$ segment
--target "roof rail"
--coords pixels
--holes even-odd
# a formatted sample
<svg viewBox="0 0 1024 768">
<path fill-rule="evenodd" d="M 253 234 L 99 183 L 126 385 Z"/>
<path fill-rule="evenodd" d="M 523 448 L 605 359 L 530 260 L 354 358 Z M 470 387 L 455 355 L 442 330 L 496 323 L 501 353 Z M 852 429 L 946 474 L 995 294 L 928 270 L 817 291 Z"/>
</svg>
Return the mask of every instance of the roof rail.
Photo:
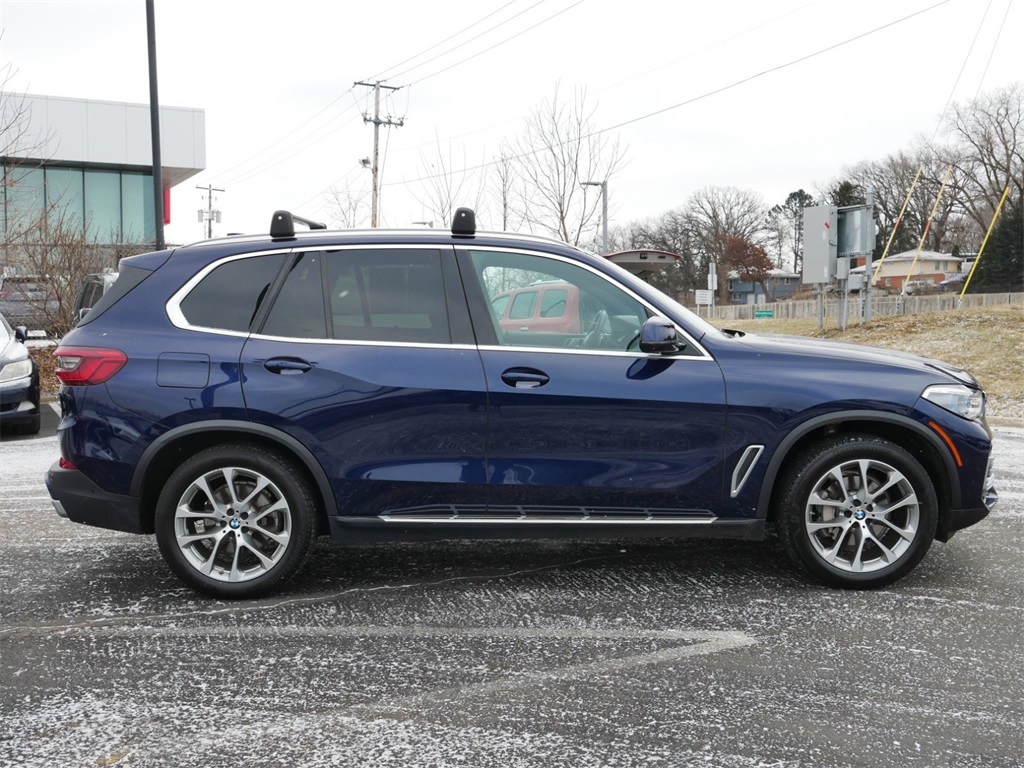
<svg viewBox="0 0 1024 768">
<path fill-rule="evenodd" d="M 454 215 L 451 230 L 453 236 L 474 237 L 476 232 L 475 217 L 474 211 L 469 208 L 463 207 L 457 209 Z"/>
<path fill-rule="evenodd" d="M 295 239 L 295 228 L 294 223 L 298 222 L 305 225 L 311 230 L 326 229 L 326 224 L 310 220 L 291 213 L 285 210 L 278 210 L 273 215 L 270 230 L 270 235 L 272 239 Z"/>
</svg>

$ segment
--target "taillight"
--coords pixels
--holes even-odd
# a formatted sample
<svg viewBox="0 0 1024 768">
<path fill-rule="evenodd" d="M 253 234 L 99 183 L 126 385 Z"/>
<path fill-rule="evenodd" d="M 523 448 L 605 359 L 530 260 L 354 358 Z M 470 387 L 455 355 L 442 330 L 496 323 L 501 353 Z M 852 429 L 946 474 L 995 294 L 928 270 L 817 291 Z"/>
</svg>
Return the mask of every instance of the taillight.
<svg viewBox="0 0 1024 768">
<path fill-rule="evenodd" d="M 63 384 L 83 386 L 104 383 L 117 373 L 127 362 L 127 356 L 121 350 L 84 347 L 60 346 L 53 352 L 56 359 L 56 375 Z"/>
<path fill-rule="evenodd" d="M 77 468 L 73 463 L 66 459 L 63 456 L 59 458 L 59 468 L 63 469 L 72 470 L 76 470 Z"/>
</svg>

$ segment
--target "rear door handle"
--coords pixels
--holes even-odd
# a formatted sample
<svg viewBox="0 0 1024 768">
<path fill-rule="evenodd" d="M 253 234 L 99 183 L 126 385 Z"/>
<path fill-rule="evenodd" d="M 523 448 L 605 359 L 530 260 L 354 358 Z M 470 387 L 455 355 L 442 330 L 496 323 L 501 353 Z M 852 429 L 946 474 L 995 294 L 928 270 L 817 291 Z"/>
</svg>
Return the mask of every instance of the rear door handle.
<svg viewBox="0 0 1024 768">
<path fill-rule="evenodd" d="M 511 368 L 502 373 L 501 378 L 504 383 L 511 387 L 518 389 L 531 389 L 543 386 L 549 382 L 550 377 L 541 371 L 530 368 Z"/>
<path fill-rule="evenodd" d="M 293 358 L 273 358 L 265 361 L 264 366 L 267 370 L 273 373 L 287 375 L 291 375 L 305 373 L 309 371 L 313 368 L 312 364 L 304 360 Z"/>
</svg>

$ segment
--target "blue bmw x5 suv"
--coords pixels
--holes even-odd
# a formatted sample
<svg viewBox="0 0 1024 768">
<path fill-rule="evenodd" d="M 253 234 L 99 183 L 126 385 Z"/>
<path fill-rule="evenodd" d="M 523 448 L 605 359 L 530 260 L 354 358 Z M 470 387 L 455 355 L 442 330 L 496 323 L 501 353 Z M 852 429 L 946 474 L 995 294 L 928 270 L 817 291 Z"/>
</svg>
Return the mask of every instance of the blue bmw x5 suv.
<svg viewBox="0 0 1024 768">
<path fill-rule="evenodd" d="M 933 360 L 856 346 L 718 330 L 609 261 L 547 239 L 476 231 L 472 211 L 460 208 L 450 231 L 301 231 L 287 212 L 276 212 L 269 236 L 236 236 L 124 259 L 116 283 L 55 352 L 61 381 L 60 459 L 45 478 L 58 512 L 74 521 L 124 531 L 155 535 L 169 567 L 196 590 L 227 599 L 262 595 L 296 574 L 320 533 L 339 543 L 454 538 L 693 536 L 762 539 L 774 527 L 792 560 L 824 582 L 861 589 L 891 583 L 913 569 L 932 543 L 982 519 L 995 502 L 984 394 L 972 375 Z M 531 286 L 545 286 L 539 312 L 530 304 Z M 572 310 L 572 323 L 550 321 Z M 522 307 L 504 307 L 512 292 Z"/>
</svg>

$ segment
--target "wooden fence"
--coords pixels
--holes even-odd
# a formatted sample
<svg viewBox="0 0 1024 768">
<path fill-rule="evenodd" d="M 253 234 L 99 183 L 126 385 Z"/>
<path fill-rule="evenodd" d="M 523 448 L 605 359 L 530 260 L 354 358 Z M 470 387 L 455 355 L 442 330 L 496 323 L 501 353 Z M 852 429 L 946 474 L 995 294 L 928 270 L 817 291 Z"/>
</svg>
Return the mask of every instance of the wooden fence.
<svg viewBox="0 0 1024 768">
<path fill-rule="evenodd" d="M 1015 304 L 1024 304 L 1024 293 L 970 294 L 963 297 L 962 303 L 957 294 L 942 294 L 919 296 L 872 296 L 872 317 L 879 317 L 951 310 L 961 308 Z M 818 300 L 784 301 L 766 304 L 750 305 L 728 305 L 711 308 L 702 305 L 699 309 L 700 316 L 712 318 L 726 320 L 741 320 L 754 319 L 756 311 L 771 310 L 775 319 L 789 319 L 818 318 Z M 851 295 L 848 304 L 848 317 L 850 322 L 857 322 L 863 315 L 863 297 Z M 839 298 L 830 295 L 826 300 L 826 310 L 828 317 L 835 318 L 839 311 Z"/>
</svg>

